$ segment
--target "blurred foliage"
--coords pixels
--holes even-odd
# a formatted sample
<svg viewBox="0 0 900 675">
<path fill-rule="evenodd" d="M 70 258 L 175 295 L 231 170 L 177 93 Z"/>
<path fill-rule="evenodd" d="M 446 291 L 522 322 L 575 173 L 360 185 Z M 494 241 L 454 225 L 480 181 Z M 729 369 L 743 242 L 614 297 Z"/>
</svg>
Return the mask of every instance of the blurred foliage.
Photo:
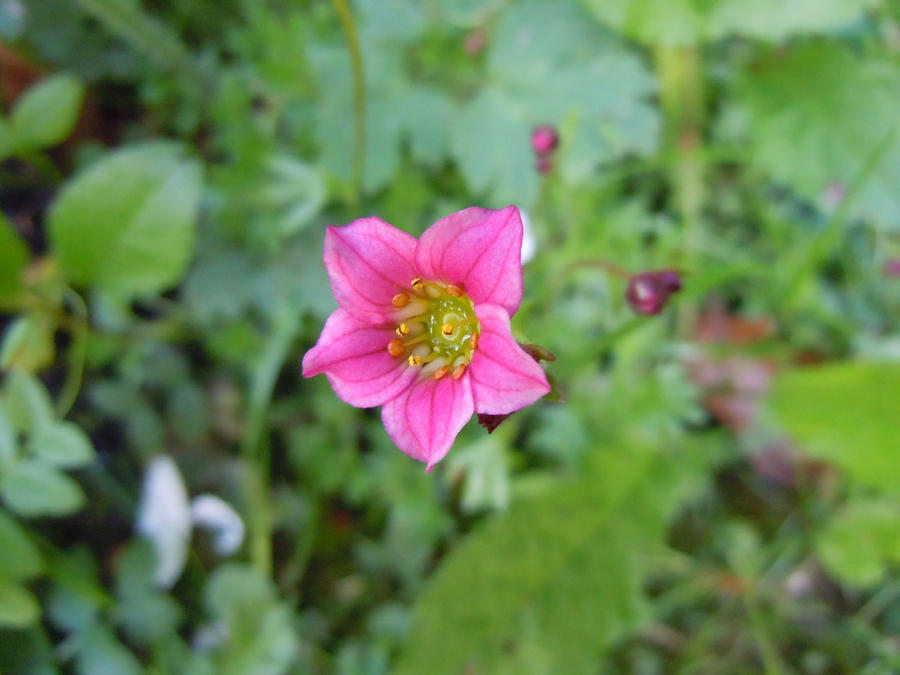
<svg viewBox="0 0 900 675">
<path fill-rule="evenodd" d="M 900 8 L 888 0 L 188 0 L 6 0 L 0 3 L 0 576 L 0 672 L 7 673 L 592 673 L 900 673 L 900 551 L 897 410 L 900 382 L 900 284 L 881 270 L 899 257 Z M 449 455 L 431 474 L 394 448 L 373 411 L 354 410 L 336 398 L 324 378 L 300 379 L 298 362 L 335 306 L 320 258 L 325 227 L 373 213 L 417 236 L 438 217 L 472 204 L 496 208 L 512 202 L 524 209 L 536 254 L 525 266 L 525 298 L 512 326 L 519 340 L 546 346 L 558 359 L 546 365 L 562 402 L 543 401 L 510 417 L 490 435 L 473 421 Z M 194 527 L 184 570 L 172 589 L 155 585 L 155 549 L 134 531 L 145 466 L 161 453 L 175 459 L 188 494 L 211 493 L 234 505 L 246 524 L 246 543 L 229 561 Z M 636 317 L 624 297 L 630 273 L 675 269 L 685 285 L 659 317 Z M 538 125 L 553 126 L 561 145 L 538 158 L 528 139 Z"/>
</svg>

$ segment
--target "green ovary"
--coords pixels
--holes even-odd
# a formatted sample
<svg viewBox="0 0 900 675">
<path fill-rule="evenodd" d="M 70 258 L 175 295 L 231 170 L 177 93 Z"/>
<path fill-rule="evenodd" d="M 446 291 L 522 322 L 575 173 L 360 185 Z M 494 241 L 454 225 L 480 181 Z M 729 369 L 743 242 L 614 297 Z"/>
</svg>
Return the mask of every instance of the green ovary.
<svg viewBox="0 0 900 675">
<path fill-rule="evenodd" d="M 471 343 L 473 335 L 481 331 L 471 301 L 467 296 L 456 297 L 447 293 L 435 299 L 426 317 L 425 323 L 432 351 L 444 357 L 450 362 L 461 356 L 465 357 L 465 362 L 470 361 L 472 350 Z M 445 331 L 449 327 L 453 328 L 449 331 Z"/>
</svg>

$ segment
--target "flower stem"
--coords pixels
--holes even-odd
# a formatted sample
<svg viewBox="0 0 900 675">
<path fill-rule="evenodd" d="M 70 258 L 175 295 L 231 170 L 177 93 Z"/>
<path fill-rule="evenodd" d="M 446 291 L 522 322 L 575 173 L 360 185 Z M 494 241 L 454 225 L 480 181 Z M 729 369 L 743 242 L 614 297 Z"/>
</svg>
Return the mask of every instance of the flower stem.
<svg viewBox="0 0 900 675">
<path fill-rule="evenodd" d="M 366 104 L 365 81 L 362 55 L 354 16 L 347 0 L 331 0 L 337 14 L 347 41 L 353 77 L 354 126 L 355 136 L 355 141 L 353 163 L 353 176 L 354 190 L 352 194 L 354 203 L 358 202 L 364 170 L 366 137 Z"/>
<path fill-rule="evenodd" d="M 270 574 L 272 564 L 271 541 L 272 521 L 268 498 L 269 478 L 269 447 L 265 437 L 268 406 L 278 373 L 287 356 L 288 351 L 299 328 L 299 320 L 295 313 L 285 306 L 275 317 L 270 336 L 264 347 L 261 357 L 253 371 L 249 391 L 248 413 L 241 445 L 241 454 L 245 464 L 245 495 L 248 512 L 248 528 L 252 563 L 257 570 L 266 575 Z"/>
</svg>

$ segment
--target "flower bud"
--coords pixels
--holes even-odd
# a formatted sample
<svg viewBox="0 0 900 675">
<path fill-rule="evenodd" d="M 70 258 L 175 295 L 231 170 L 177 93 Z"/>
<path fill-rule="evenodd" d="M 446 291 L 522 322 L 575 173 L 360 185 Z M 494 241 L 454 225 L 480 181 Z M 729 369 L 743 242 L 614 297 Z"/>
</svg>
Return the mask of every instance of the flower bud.
<svg viewBox="0 0 900 675">
<path fill-rule="evenodd" d="M 672 270 L 660 270 L 638 274 L 631 277 L 626 290 L 626 299 L 632 310 L 641 315 L 654 315 L 660 313 L 664 308 L 670 296 L 681 289 L 682 285 L 680 275 Z"/>
<path fill-rule="evenodd" d="M 554 151 L 558 144 L 559 139 L 555 128 L 549 125 L 541 125 L 533 130 L 531 138 L 532 147 L 535 153 L 539 155 L 545 155 Z"/>
</svg>

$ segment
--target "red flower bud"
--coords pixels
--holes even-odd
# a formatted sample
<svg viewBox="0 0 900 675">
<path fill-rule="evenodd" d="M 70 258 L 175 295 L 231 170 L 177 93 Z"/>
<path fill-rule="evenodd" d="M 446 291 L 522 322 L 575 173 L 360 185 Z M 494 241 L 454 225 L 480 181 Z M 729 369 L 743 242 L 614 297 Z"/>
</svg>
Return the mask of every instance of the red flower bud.
<svg viewBox="0 0 900 675">
<path fill-rule="evenodd" d="M 531 138 L 532 147 L 535 153 L 539 155 L 545 155 L 554 151 L 558 144 L 559 139 L 555 128 L 549 125 L 541 125 L 533 130 Z"/>
<path fill-rule="evenodd" d="M 660 270 L 638 274 L 631 277 L 626 290 L 626 299 L 630 307 L 637 313 L 643 315 L 654 315 L 660 313 L 664 308 L 670 296 L 681 289 L 682 285 L 679 274 L 672 270 Z"/>
</svg>

